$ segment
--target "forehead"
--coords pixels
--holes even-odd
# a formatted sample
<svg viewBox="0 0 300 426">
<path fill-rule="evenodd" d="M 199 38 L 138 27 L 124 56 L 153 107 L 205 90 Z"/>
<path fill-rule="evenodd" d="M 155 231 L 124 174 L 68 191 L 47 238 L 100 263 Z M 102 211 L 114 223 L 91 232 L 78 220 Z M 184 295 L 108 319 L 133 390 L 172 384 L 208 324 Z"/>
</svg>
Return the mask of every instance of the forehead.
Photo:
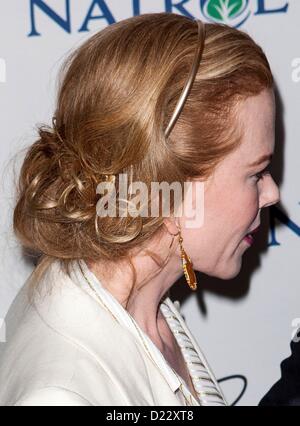
<svg viewBox="0 0 300 426">
<path fill-rule="evenodd" d="M 262 156 L 274 152 L 275 134 L 275 103 L 274 92 L 271 90 L 265 90 L 259 94 L 241 101 L 237 107 L 237 120 L 243 135 L 241 144 L 232 155 L 232 159 L 241 163 L 252 163 Z"/>
</svg>

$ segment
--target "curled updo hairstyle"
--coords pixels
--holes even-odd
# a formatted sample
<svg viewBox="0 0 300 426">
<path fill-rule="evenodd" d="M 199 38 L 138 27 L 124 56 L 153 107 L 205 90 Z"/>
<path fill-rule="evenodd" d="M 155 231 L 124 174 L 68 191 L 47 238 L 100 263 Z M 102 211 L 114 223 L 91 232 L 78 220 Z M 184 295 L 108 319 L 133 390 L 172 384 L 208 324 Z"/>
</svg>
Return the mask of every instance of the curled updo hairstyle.
<svg viewBox="0 0 300 426">
<path fill-rule="evenodd" d="M 61 67 L 55 115 L 55 126 L 39 125 L 37 139 L 27 150 L 18 181 L 17 200 L 14 212 L 14 230 L 22 245 L 40 255 L 40 264 L 48 265 L 55 259 L 60 259 L 67 268 L 71 260 L 81 258 L 93 261 L 127 259 L 134 248 L 141 247 L 152 237 L 163 229 L 163 217 L 99 217 L 96 212 L 96 205 L 99 198 L 95 189 L 105 174 L 129 173 L 132 164 L 133 181 L 143 181 L 150 188 L 150 182 L 184 182 L 192 178 L 207 178 L 221 160 L 238 146 L 242 138 L 242 132 L 236 121 L 237 106 L 239 101 L 258 94 L 264 89 L 273 87 L 273 79 L 268 61 L 263 51 L 247 33 L 222 24 L 206 23 L 206 37 L 201 63 L 191 90 L 179 119 L 169 137 L 165 138 L 165 130 L 188 77 L 197 47 L 198 31 L 196 22 L 186 17 L 171 13 L 153 13 L 138 16 L 115 23 L 98 32 L 69 54 Z"/>
</svg>

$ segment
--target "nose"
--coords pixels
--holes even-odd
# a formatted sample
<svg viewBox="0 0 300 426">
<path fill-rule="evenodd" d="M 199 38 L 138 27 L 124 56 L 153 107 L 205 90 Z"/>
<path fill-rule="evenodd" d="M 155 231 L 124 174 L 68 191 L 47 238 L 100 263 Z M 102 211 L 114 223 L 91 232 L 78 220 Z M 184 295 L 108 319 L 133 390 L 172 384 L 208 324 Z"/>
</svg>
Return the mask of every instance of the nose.
<svg viewBox="0 0 300 426">
<path fill-rule="evenodd" d="M 278 203 L 280 200 L 280 191 L 278 186 L 273 179 L 271 175 L 267 175 L 264 179 L 264 184 L 263 182 L 264 187 L 260 198 L 260 208 L 265 208 L 273 205 Z"/>
</svg>

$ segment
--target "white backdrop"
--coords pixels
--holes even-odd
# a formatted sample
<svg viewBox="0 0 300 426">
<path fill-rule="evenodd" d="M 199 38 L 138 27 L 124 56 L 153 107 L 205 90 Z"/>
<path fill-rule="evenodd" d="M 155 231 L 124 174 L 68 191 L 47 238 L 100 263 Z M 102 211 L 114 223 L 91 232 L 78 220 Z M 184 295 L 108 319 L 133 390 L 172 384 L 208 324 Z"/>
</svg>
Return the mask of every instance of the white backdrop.
<svg viewBox="0 0 300 426">
<path fill-rule="evenodd" d="M 93 34 L 111 23 L 140 13 L 157 12 L 173 12 L 203 19 L 207 21 L 215 19 L 246 31 L 262 46 L 270 62 L 276 82 L 278 107 L 277 144 L 274 165 L 274 174 L 281 191 L 281 203 L 271 210 L 263 219 L 263 229 L 255 244 L 244 256 L 242 271 L 236 279 L 228 281 L 217 280 L 199 275 L 201 290 L 196 294 L 189 295 L 183 283 L 175 287 L 173 296 L 182 296 L 182 310 L 190 328 L 206 354 L 209 361 L 219 379 L 233 375 L 242 375 L 248 380 L 248 387 L 239 405 L 256 405 L 267 390 L 280 376 L 280 361 L 290 354 L 289 344 L 293 330 L 292 321 L 300 317 L 299 247 L 300 225 L 300 196 L 298 185 L 300 158 L 300 122 L 299 118 L 300 102 L 300 0 L 237 0 L 237 16 L 227 18 L 225 8 L 223 15 L 212 15 L 213 6 L 227 5 L 227 0 L 39 0 L 12 0 L 1 3 L 0 24 L 0 120 L 1 130 L 0 151 L 1 186 L 0 245 L 0 321 L 2 325 L 0 340 L 5 341 L 5 323 L 3 319 L 12 301 L 32 269 L 32 264 L 22 257 L 18 242 L 14 239 L 11 229 L 11 219 L 13 204 L 13 169 L 10 160 L 15 153 L 33 142 L 36 136 L 35 127 L 37 123 L 51 123 L 56 91 L 56 79 L 58 68 L 68 51 L 81 43 Z M 221 384 L 230 403 L 240 394 L 243 383 L 241 379 L 232 379 Z"/>
</svg>

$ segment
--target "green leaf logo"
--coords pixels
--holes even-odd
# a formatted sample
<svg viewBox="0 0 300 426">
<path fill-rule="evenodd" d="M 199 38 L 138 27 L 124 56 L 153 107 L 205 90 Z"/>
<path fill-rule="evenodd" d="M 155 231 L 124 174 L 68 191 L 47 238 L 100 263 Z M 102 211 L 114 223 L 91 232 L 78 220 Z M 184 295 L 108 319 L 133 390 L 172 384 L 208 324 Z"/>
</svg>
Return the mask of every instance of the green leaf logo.
<svg viewBox="0 0 300 426">
<path fill-rule="evenodd" d="M 250 13 L 248 9 L 249 4 L 249 0 L 202 0 L 202 9 L 204 16 L 213 21 L 220 23 L 224 23 L 228 25 L 235 26 L 239 26 L 249 17 Z"/>
</svg>

